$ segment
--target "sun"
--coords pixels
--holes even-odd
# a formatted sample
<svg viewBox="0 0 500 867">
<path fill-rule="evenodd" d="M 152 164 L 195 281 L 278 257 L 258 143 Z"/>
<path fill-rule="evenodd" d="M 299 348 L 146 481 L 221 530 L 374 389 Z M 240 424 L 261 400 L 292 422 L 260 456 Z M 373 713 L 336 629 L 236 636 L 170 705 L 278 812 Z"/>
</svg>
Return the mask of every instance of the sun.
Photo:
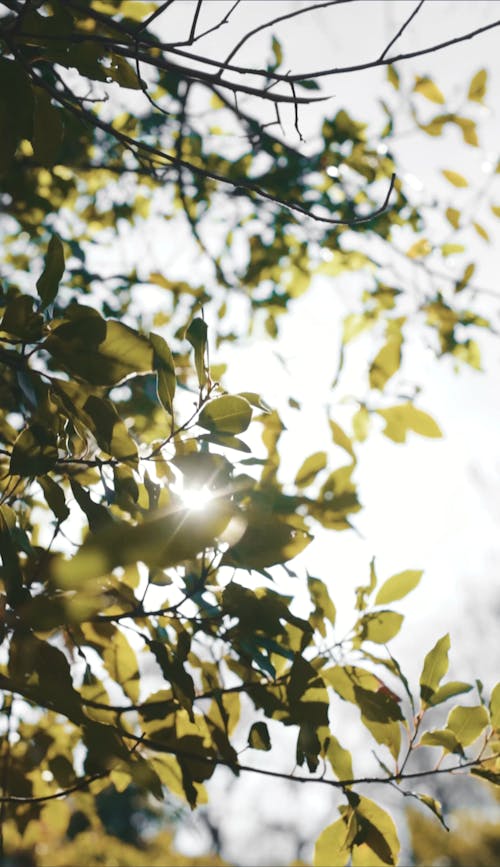
<svg viewBox="0 0 500 867">
<path fill-rule="evenodd" d="M 200 511 L 204 509 L 213 498 L 212 492 L 205 486 L 201 487 L 184 487 L 180 494 L 181 499 L 185 507 L 191 511 Z"/>
</svg>

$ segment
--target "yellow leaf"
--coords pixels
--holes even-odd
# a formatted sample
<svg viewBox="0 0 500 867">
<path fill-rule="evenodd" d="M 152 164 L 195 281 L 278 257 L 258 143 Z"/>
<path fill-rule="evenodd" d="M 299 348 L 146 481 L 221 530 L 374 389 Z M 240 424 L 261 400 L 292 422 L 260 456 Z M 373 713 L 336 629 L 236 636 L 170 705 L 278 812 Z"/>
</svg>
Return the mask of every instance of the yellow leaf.
<svg viewBox="0 0 500 867">
<path fill-rule="evenodd" d="M 416 242 L 407 250 L 406 255 L 410 258 L 414 259 L 418 258 L 422 258 L 428 255 L 432 251 L 432 247 L 427 239 L 423 238 Z"/>
<path fill-rule="evenodd" d="M 446 209 L 446 217 L 451 225 L 456 229 L 459 229 L 460 218 L 461 214 L 459 210 L 454 208 L 450 207 Z M 500 208 L 498 214 L 500 217 Z"/>
<path fill-rule="evenodd" d="M 468 181 L 460 174 L 454 171 L 448 170 L 442 170 L 443 175 L 450 183 L 456 187 L 468 187 Z"/>
<path fill-rule="evenodd" d="M 445 104 L 445 99 L 441 91 L 433 81 L 428 77 L 418 77 L 417 75 L 415 84 L 413 91 L 420 94 L 429 100 L 435 103 L 441 104 Z"/>
<path fill-rule="evenodd" d="M 473 77 L 470 84 L 468 94 L 468 100 L 482 103 L 486 92 L 487 72 L 485 69 L 480 69 Z"/>
<path fill-rule="evenodd" d="M 490 241 L 489 235 L 488 233 L 480 223 L 473 221 L 473 225 L 476 231 L 481 238 L 488 242 Z"/>
</svg>

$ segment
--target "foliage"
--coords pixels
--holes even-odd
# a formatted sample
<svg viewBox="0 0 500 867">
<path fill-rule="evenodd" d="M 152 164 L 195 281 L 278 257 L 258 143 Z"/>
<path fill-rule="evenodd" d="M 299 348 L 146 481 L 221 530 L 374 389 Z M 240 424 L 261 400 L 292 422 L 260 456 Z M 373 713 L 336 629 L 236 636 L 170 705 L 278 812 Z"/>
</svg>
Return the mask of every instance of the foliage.
<svg viewBox="0 0 500 867">
<path fill-rule="evenodd" d="M 462 812 L 452 814 L 450 821 L 451 834 L 416 810 L 410 810 L 408 816 L 414 864 L 424 867 L 445 863 L 453 867 L 465 867 L 472 863 L 480 867 L 494 867 L 498 863 L 500 851 L 500 826 L 498 822 L 480 818 L 472 813 Z"/>
<path fill-rule="evenodd" d="M 480 351 L 474 335 L 490 323 L 474 309 L 473 262 L 446 286 L 417 296 L 382 276 L 373 245 L 433 278 L 435 263 L 459 251 L 454 239 L 472 229 L 483 238 L 487 230 L 454 207 L 467 180 L 452 168 L 443 171 L 454 197 L 434 208 L 454 241 L 431 243 L 424 210 L 405 189 L 390 149 L 396 112 L 387 99 L 383 129 L 373 132 L 343 109 L 324 116 L 319 143 L 307 156 L 273 135 L 259 115 L 247 114 L 229 96 L 248 95 L 278 108 L 287 101 L 295 109 L 317 98 L 315 77 L 281 75 L 282 47 L 275 36 L 268 70 L 253 70 L 260 86 L 242 84 L 231 55 L 224 68 L 231 80 L 197 66 L 189 49 L 198 41 L 196 11 L 188 40 L 162 43 L 160 23 L 168 4 L 54 1 L 42 4 L 11 2 L 0 24 L 0 171 L 5 219 L 0 335 L 1 549 L 4 654 L 0 671 L 4 718 L 2 805 L 7 845 L 35 845 L 42 865 L 44 835 L 53 823 L 63 835 L 75 810 L 85 813 L 93 830 L 81 835 L 79 845 L 93 847 L 96 796 L 111 784 L 119 793 L 132 784 L 161 800 L 166 790 L 194 806 L 206 799 L 205 784 L 220 765 L 240 774 L 309 780 L 342 792 L 340 818 L 323 831 L 316 845 L 315 864 L 396 864 L 400 847 L 393 821 L 381 806 L 355 789 L 376 781 L 402 789 L 428 774 L 470 771 L 498 783 L 499 691 L 452 708 L 442 728 L 427 729 L 428 710 L 473 690 L 469 683 L 443 681 L 448 669 L 449 638 L 443 636 L 424 658 L 418 696 L 387 646 L 402 628 L 403 615 L 392 606 L 418 586 L 422 572 L 412 569 L 379 580 L 372 561 L 367 585 L 357 588 L 352 627 L 342 639 L 335 630 L 336 610 L 325 579 L 308 575 L 310 610 L 299 612 L 276 581 L 276 570 L 306 550 L 317 524 L 331 531 L 349 530 L 360 507 L 356 484 L 358 446 L 383 421 L 383 435 L 400 444 L 411 434 L 440 438 L 440 427 L 398 382 L 409 330 L 420 327 L 439 356 L 480 369 Z M 358 272 L 365 289 L 344 322 L 338 381 L 349 345 L 362 333 L 372 332 L 377 347 L 367 366 L 366 394 L 359 399 L 348 431 L 330 417 L 332 442 L 326 450 L 300 456 L 295 480 L 282 477 L 279 445 L 285 422 L 259 393 L 225 391 L 223 370 L 210 362 L 210 352 L 259 328 L 275 339 L 281 319 L 318 274 L 332 281 L 348 272 Z M 151 272 L 145 255 L 128 274 L 97 265 L 96 248 L 114 239 L 125 221 L 139 227 L 149 216 L 184 219 L 209 268 L 203 287 L 171 273 Z M 460 130 L 467 146 L 477 146 L 476 120 L 446 111 L 446 99 L 430 78 L 419 78 L 408 90 L 419 134 L 437 136 L 450 123 Z M 380 773 L 368 776 L 343 744 L 330 708 L 337 699 L 353 704 L 379 758 Z M 240 760 L 242 748 L 270 751 L 276 722 L 295 730 L 297 775 Z M 485 98 L 486 73 L 482 70 L 465 89 L 472 104 Z M 422 98 L 440 105 L 440 114 L 424 123 L 419 114 Z M 417 746 L 430 755 L 425 770 L 410 772 Z M 140 303 L 155 288 L 163 291 L 161 307 Z M 242 304 L 244 327 L 234 326 L 234 299 Z M 439 817 L 439 804 L 418 791 L 416 796 Z M 394 65 L 387 66 L 391 87 L 402 87 Z M 254 721 L 247 727 L 238 720 L 250 707 Z M 399 249 L 394 238 L 410 238 L 408 250 Z M 438 770 L 433 765 L 436 747 L 443 755 Z M 121 845 L 120 863 L 128 863 L 129 851 Z M 158 863 L 154 842 L 148 863 Z M 221 125 L 207 127 L 207 114 Z"/>
</svg>

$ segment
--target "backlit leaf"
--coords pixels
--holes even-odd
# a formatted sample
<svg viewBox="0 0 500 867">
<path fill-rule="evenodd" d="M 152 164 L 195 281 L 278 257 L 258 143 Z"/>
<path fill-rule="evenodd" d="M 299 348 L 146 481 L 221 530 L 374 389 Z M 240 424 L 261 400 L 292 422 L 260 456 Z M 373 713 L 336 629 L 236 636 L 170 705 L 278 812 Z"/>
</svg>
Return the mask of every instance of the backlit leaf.
<svg viewBox="0 0 500 867">
<path fill-rule="evenodd" d="M 36 287 L 42 303 L 42 308 L 46 307 L 53 302 L 57 294 L 58 288 L 65 269 L 64 251 L 61 241 L 57 235 L 53 235 L 49 243 L 44 265 L 44 269 L 36 284 Z"/>
<path fill-rule="evenodd" d="M 315 844 L 313 862 L 314 867 L 345 867 L 349 861 L 350 855 L 350 850 L 345 845 L 347 837 L 347 827 L 342 818 L 338 820 L 323 830 Z"/>
<path fill-rule="evenodd" d="M 195 368 L 197 373 L 199 386 L 204 387 L 206 380 L 206 361 L 207 337 L 207 325 L 203 319 L 196 317 L 190 324 L 186 331 L 185 337 L 193 347 L 195 358 Z M 240 431 L 234 430 L 227 432 L 236 433 Z"/>
<path fill-rule="evenodd" d="M 496 729 L 500 729 L 500 682 L 495 685 L 492 691 L 490 701 L 490 708 L 491 722 L 492 726 Z"/>
<path fill-rule="evenodd" d="M 225 434 L 237 434 L 246 430 L 250 423 L 252 415 L 250 404 L 244 398 L 230 395 L 225 395 L 209 401 L 204 406 L 198 418 L 198 424 L 211 432 Z"/>
<path fill-rule="evenodd" d="M 431 700 L 439 685 L 442 679 L 448 670 L 449 663 L 448 658 L 448 654 L 450 647 L 450 638 L 448 633 L 438 640 L 432 649 L 425 657 L 423 669 L 420 678 L 420 694 L 423 702 L 427 703 Z"/>
<path fill-rule="evenodd" d="M 410 570 L 406 570 L 387 579 L 380 588 L 375 599 L 375 605 L 391 603 L 404 597 L 414 589 L 420 581 L 423 571 Z"/>
<path fill-rule="evenodd" d="M 464 747 L 468 746 L 474 742 L 484 730 L 489 723 L 489 714 L 487 709 L 482 705 L 472 707 L 466 706 L 458 706 L 453 708 L 450 713 L 447 720 L 447 729 L 451 730 L 456 736 L 458 742 Z"/>
<path fill-rule="evenodd" d="M 408 402 L 396 406 L 381 410 L 376 410 L 377 414 L 381 416 L 386 422 L 386 426 L 383 432 L 386 436 L 396 442 L 401 443 L 405 442 L 408 432 L 412 431 L 426 437 L 434 438 L 438 438 L 442 436 L 441 431 L 437 424 L 431 416 L 421 410 L 417 409 L 413 404 Z"/>
<path fill-rule="evenodd" d="M 456 681 L 451 681 L 439 687 L 432 695 L 427 704 L 430 706 L 436 706 L 444 702 L 457 695 L 470 692 L 472 689 L 472 685 L 464 682 Z"/>
</svg>

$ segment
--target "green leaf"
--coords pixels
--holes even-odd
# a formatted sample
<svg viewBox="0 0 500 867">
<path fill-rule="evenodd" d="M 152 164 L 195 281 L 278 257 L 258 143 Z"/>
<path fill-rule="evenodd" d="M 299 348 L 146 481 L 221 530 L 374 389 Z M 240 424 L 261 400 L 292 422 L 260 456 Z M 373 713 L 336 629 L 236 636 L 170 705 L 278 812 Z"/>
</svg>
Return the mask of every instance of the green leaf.
<svg viewBox="0 0 500 867">
<path fill-rule="evenodd" d="M 312 483 L 319 472 L 325 468 L 327 464 L 327 459 L 326 452 L 322 451 L 319 451 L 306 458 L 296 475 L 295 480 L 295 485 L 298 487 L 305 487 Z"/>
<path fill-rule="evenodd" d="M 170 348 L 164 339 L 159 335 L 151 333 L 149 338 L 154 350 L 153 361 L 153 366 L 157 373 L 157 385 L 158 399 L 166 410 L 173 416 L 173 402 L 176 386 L 175 363 Z"/>
<path fill-rule="evenodd" d="M 244 398 L 230 395 L 225 395 L 214 399 L 205 404 L 198 418 L 198 424 L 211 432 L 225 434 L 237 434 L 246 430 L 250 423 L 252 415 L 250 404 Z"/>
<path fill-rule="evenodd" d="M 470 84 L 467 98 L 471 101 L 482 103 L 486 92 L 487 77 L 487 73 L 486 69 L 480 69 L 473 77 Z"/>
<path fill-rule="evenodd" d="M 435 730 L 424 733 L 420 741 L 420 745 L 442 747 L 446 752 L 463 754 L 463 750 L 454 732 L 448 729 Z"/>
<path fill-rule="evenodd" d="M 355 702 L 361 710 L 363 717 L 372 722 L 381 723 L 386 723 L 394 721 L 403 721 L 402 713 L 398 703 L 382 689 L 375 691 L 364 689 L 358 686 L 354 686 L 354 693 Z"/>
<path fill-rule="evenodd" d="M 438 819 L 443 827 L 448 831 L 450 830 L 445 821 L 442 810 L 442 804 L 437 800 L 428 795 L 420 793 L 412 793 L 412 795 L 427 807 Z"/>
<path fill-rule="evenodd" d="M 336 618 L 336 611 L 335 606 L 329 594 L 326 584 L 320 579 L 308 575 L 307 582 L 311 600 L 314 606 L 314 610 L 310 616 L 309 620 L 313 628 L 317 628 L 322 636 L 325 637 L 326 631 L 324 622 L 326 618 L 334 626 Z"/>
<path fill-rule="evenodd" d="M 34 423 L 19 434 L 13 446 L 10 462 L 10 474 L 27 477 L 45 474 L 55 466 L 58 458 L 58 454 L 55 436 L 51 431 L 39 424 Z"/>
<path fill-rule="evenodd" d="M 32 141 L 35 159 L 43 166 L 52 167 L 56 162 L 62 143 L 64 130 L 61 110 L 53 106 L 47 93 L 36 87 L 35 92 L 35 106 L 33 118 L 33 134 Z"/>
<path fill-rule="evenodd" d="M 494 729 L 500 729 L 500 682 L 495 685 L 492 691 L 490 701 L 489 708 L 490 706 L 491 723 Z"/>
<path fill-rule="evenodd" d="M 251 727 L 248 737 L 248 745 L 253 749 L 268 751 L 271 749 L 271 741 L 266 723 L 262 722 L 256 722 Z"/>
<path fill-rule="evenodd" d="M 398 759 L 401 747 L 401 726 L 399 721 L 393 720 L 385 723 L 372 720 L 362 714 L 361 719 L 363 724 L 368 730 L 376 742 L 387 747 L 396 762 Z"/>
<path fill-rule="evenodd" d="M 466 747 L 473 743 L 481 734 L 489 723 L 489 714 L 487 709 L 483 705 L 473 706 L 458 706 L 453 708 L 450 713 L 447 720 L 447 728 L 453 732 L 461 746 Z"/>
<path fill-rule="evenodd" d="M 137 446 L 131 437 L 124 422 L 120 417 L 112 401 L 90 395 L 84 404 L 83 409 L 93 422 L 93 432 L 99 445 L 104 451 L 122 461 L 137 465 Z"/>
<path fill-rule="evenodd" d="M 367 798 L 361 796 L 355 808 L 355 814 L 358 821 L 359 832 L 355 839 L 355 845 L 353 851 L 352 863 L 353 867 L 359 867 L 363 865 L 376 867 L 380 864 L 396 865 L 398 861 L 400 846 L 395 825 L 389 814 L 378 805 Z"/>
<path fill-rule="evenodd" d="M 4 315 L 1 324 L 1 330 L 30 342 L 36 341 L 42 336 L 43 316 L 39 313 L 35 313 L 33 309 L 34 300 L 31 296 L 23 295 L 17 295 L 9 301 L 5 309 Z"/>
<path fill-rule="evenodd" d="M 470 684 L 458 681 L 452 681 L 442 685 L 442 686 L 437 689 L 427 703 L 428 705 L 433 707 L 444 702 L 457 695 L 467 693 L 472 690 L 472 685 Z"/>
<path fill-rule="evenodd" d="M 445 104 L 445 99 L 441 91 L 431 78 L 427 77 L 418 77 L 417 75 L 413 91 L 422 95 L 427 99 L 435 103 L 441 104 Z"/>
<path fill-rule="evenodd" d="M 153 371 L 153 348 L 150 342 L 131 328 L 115 320 L 105 320 L 92 308 L 75 305 L 66 310 L 66 321 L 56 326 L 45 341 L 44 347 L 54 359 L 72 374 L 93 385 L 115 385 L 131 376 Z"/>
<path fill-rule="evenodd" d="M 358 622 L 358 633 L 361 641 L 371 641 L 375 643 L 384 644 L 390 641 L 399 632 L 404 619 L 403 615 L 393 611 L 387 610 L 376 612 L 371 612 L 364 615 Z"/>
<path fill-rule="evenodd" d="M 184 336 L 193 347 L 195 356 L 195 367 L 197 374 L 200 388 L 205 387 L 207 370 L 205 358 L 207 346 L 207 326 L 204 320 L 198 317 L 192 320 Z M 229 433 L 237 433 L 237 430 L 230 430 Z"/>
<path fill-rule="evenodd" d="M 262 512 L 252 511 L 245 513 L 247 527 L 241 539 L 224 554 L 222 561 L 224 565 L 238 566 L 245 569 L 262 569 L 280 563 L 285 563 L 300 553 L 311 542 L 311 535 L 301 526 L 296 526 L 292 523 L 273 515 Z"/>
<path fill-rule="evenodd" d="M 0 574 L 5 589 L 8 604 L 15 608 L 19 604 L 29 599 L 29 592 L 23 585 L 23 578 L 20 566 L 18 552 L 12 534 L 15 529 L 16 521 L 14 512 L 8 506 L 0 505 L 0 552 L 2 563 Z"/>
<path fill-rule="evenodd" d="M 420 694 L 424 705 L 429 703 L 437 689 L 442 679 L 448 670 L 449 663 L 448 654 L 450 647 L 450 639 L 449 634 L 447 634 L 438 640 L 432 649 L 425 657 L 423 669 L 420 678 Z"/>
<path fill-rule="evenodd" d="M 70 513 L 66 503 L 66 499 L 63 489 L 47 475 L 39 478 L 39 483 L 42 489 L 47 504 L 54 514 L 57 520 L 61 523 L 68 518 Z"/>
<path fill-rule="evenodd" d="M 454 171 L 448 170 L 442 170 L 443 175 L 453 186 L 458 187 L 468 187 L 468 181 L 460 174 Z"/>
<path fill-rule="evenodd" d="M 385 436 L 398 443 L 404 443 L 409 431 L 431 438 L 438 438 L 442 436 L 441 430 L 431 416 L 421 410 L 417 409 L 412 403 L 409 402 L 385 409 L 375 411 L 386 421 L 386 426 L 383 432 Z"/>
<path fill-rule="evenodd" d="M 37 290 L 42 303 L 41 304 L 42 309 L 46 307 L 54 301 L 65 269 L 64 251 L 62 243 L 57 235 L 53 235 L 49 243 L 45 260 L 44 269 L 36 284 Z"/>
<path fill-rule="evenodd" d="M 347 837 L 347 826 L 343 819 L 339 819 L 323 830 L 315 844 L 313 862 L 314 867 L 346 867 L 350 857 L 350 849 L 345 845 Z"/>
<path fill-rule="evenodd" d="M 407 570 L 393 576 L 386 580 L 379 590 L 375 599 L 375 605 L 387 604 L 403 598 L 414 589 L 418 585 L 423 574 L 423 571 Z"/>
</svg>

